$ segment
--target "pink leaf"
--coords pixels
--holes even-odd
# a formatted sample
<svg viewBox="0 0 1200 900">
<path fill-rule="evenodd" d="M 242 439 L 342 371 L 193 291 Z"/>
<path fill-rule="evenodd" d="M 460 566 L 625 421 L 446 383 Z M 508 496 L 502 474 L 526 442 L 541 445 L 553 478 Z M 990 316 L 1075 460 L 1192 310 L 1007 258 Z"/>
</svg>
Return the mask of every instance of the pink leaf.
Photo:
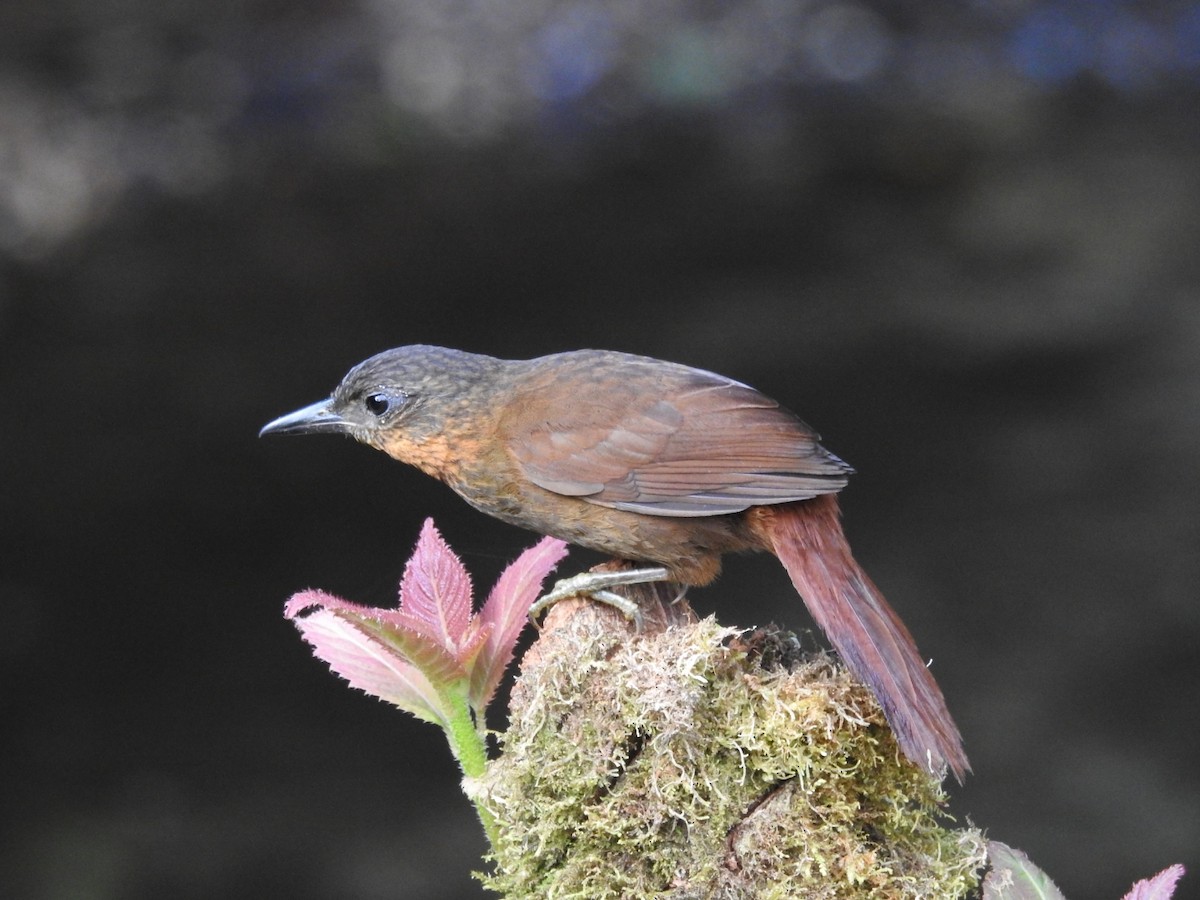
<svg viewBox="0 0 1200 900">
<path fill-rule="evenodd" d="M 454 654 L 454 650 L 443 647 L 429 623 L 409 615 L 405 611 L 367 607 L 347 601 L 321 591 L 311 590 L 294 595 L 285 606 L 285 616 L 299 625 L 306 610 L 323 609 L 354 625 L 365 635 L 374 639 L 406 663 L 416 665 L 433 684 L 438 685 L 466 679 L 467 671 Z M 337 661 L 317 652 L 319 657 L 334 667 Z"/>
<path fill-rule="evenodd" d="M 385 617 L 357 616 L 344 612 L 338 612 L 339 617 L 352 621 L 359 629 L 405 661 L 417 667 L 435 685 L 444 687 L 454 682 L 467 680 L 467 669 L 455 651 L 443 647 L 432 634 L 428 624 L 421 620 L 395 614 Z"/>
<path fill-rule="evenodd" d="M 543 581 L 568 551 L 566 542 L 546 536 L 535 546 L 526 550 L 501 574 L 477 618 L 485 626 L 491 626 L 491 631 L 484 649 L 472 672 L 471 695 L 473 708 L 480 713 L 486 708 L 512 659 L 517 639 L 528 620 L 528 610 L 540 593 Z"/>
<path fill-rule="evenodd" d="M 353 685 L 427 720 L 446 726 L 453 712 L 454 696 L 461 698 L 464 688 L 471 708 L 481 717 L 511 658 L 530 605 L 537 597 L 542 581 L 567 551 L 565 543 L 548 537 L 524 553 L 502 574 L 479 616 L 472 615 L 470 580 L 459 559 L 450 549 L 428 519 L 400 585 L 400 609 L 367 608 L 314 589 L 296 594 L 285 605 L 285 616 L 295 623 L 316 654 Z"/>
<path fill-rule="evenodd" d="M 1185 871 L 1183 865 L 1175 864 L 1163 870 L 1151 878 L 1137 881 L 1122 900 L 1168 900 L 1173 896 L 1176 884 Z"/>
<path fill-rule="evenodd" d="M 474 678 L 474 673 L 478 665 L 478 660 L 486 648 L 493 629 L 491 625 L 481 625 L 477 618 L 472 621 L 472 628 L 468 631 L 468 636 L 460 646 L 458 652 L 458 661 L 466 673 L 470 673 L 470 677 Z M 472 702 L 469 696 L 467 702 Z"/>
<path fill-rule="evenodd" d="M 460 560 L 450 549 L 435 527 L 432 519 L 427 519 L 424 524 L 414 553 L 406 566 L 400 588 L 401 608 L 404 612 L 426 622 L 441 644 L 453 653 L 464 636 L 472 614 L 472 590 L 469 575 Z"/>
<path fill-rule="evenodd" d="M 294 594 L 285 604 L 284 615 L 290 621 L 294 621 L 305 614 L 309 609 L 324 608 L 334 610 L 345 610 L 361 614 L 367 614 L 377 610 L 347 601 L 321 590 L 311 589 Z"/>
<path fill-rule="evenodd" d="M 317 591 L 309 591 L 294 596 L 285 608 L 285 615 L 295 623 L 305 640 L 313 647 L 314 653 L 354 687 L 392 703 L 422 719 L 445 726 L 449 713 L 444 709 L 437 689 L 417 667 L 366 632 L 345 608 L 353 605 Z"/>
</svg>

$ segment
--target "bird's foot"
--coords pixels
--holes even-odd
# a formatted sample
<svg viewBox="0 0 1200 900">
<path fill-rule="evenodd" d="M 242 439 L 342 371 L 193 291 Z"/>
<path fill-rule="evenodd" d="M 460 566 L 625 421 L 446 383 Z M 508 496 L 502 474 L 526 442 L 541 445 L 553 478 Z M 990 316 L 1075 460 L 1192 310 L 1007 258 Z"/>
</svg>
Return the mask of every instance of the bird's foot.
<svg viewBox="0 0 1200 900">
<path fill-rule="evenodd" d="M 550 591 L 534 602 L 528 613 L 530 620 L 536 627 L 538 618 L 555 603 L 572 596 L 586 596 L 616 609 L 634 623 L 639 632 L 642 627 L 641 611 L 636 603 L 610 589 L 614 587 L 671 580 L 666 567 L 648 567 L 613 572 L 586 572 L 558 581 Z"/>
</svg>

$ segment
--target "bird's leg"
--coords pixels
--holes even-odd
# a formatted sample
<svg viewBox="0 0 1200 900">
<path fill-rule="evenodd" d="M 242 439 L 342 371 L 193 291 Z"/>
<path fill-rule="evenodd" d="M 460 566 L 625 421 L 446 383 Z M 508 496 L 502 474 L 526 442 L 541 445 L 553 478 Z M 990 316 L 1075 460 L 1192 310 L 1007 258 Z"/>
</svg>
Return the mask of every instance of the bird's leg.
<svg viewBox="0 0 1200 900">
<path fill-rule="evenodd" d="M 530 607 L 529 618 L 535 626 L 540 615 L 556 603 L 568 597 L 582 595 L 613 607 L 641 628 L 641 615 L 637 604 L 609 589 L 618 586 L 670 581 L 670 575 L 666 567 L 646 567 L 612 572 L 586 572 L 558 581 L 551 591 L 541 597 Z"/>
</svg>

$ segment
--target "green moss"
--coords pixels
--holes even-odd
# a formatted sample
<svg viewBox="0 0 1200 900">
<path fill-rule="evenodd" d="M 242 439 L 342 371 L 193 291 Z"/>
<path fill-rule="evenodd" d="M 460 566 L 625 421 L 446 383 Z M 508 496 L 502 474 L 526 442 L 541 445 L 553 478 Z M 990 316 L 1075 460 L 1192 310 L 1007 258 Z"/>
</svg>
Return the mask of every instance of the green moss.
<svg viewBox="0 0 1200 900">
<path fill-rule="evenodd" d="M 510 729 L 502 736 L 503 753 L 468 790 L 495 815 L 500 836 L 485 884 L 513 900 L 571 898 L 922 898 L 962 897 L 976 884 L 985 844 L 978 830 L 947 827 L 940 784 L 901 756 L 870 693 L 825 655 L 772 671 L 761 667 L 756 649 L 710 619 L 633 636 L 622 619 L 589 603 L 575 608 L 530 651 L 513 694 Z"/>
</svg>

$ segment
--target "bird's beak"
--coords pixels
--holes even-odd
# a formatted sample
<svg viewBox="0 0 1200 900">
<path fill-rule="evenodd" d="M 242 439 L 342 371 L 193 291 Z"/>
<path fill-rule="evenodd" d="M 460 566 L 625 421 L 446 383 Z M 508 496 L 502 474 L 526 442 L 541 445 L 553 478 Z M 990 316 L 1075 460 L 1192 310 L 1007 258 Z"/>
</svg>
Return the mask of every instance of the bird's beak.
<svg viewBox="0 0 1200 900">
<path fill-rule="evenodd" d="M 270 422 L 260 430 L 259 436 L 273 434 L 349 433 L 350 424 L 339 415 L 331 410 L 332 400 L 326 399 L 280 417 Z"/>
</svg>

